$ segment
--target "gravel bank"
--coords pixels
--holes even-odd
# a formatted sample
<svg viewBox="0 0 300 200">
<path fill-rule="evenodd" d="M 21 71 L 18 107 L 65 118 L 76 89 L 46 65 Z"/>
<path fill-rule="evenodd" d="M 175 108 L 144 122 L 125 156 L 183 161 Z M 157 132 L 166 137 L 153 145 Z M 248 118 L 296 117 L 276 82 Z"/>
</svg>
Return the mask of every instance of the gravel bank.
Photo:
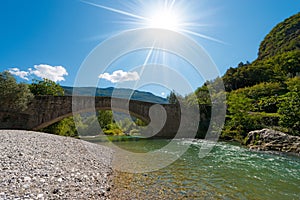
<svg viewBox="0 0 300 200">
<path fill-rule="evenodd" d="M 0 130 L 0 199 L 108 199 L 111 185 L 111 178 L 112 171 L 111 166 L 112 156 L 113 152 L 109 148 L 79 140 L 75 139 L 42 133 L 26 131 L 4 130 Z"/>
</svg>

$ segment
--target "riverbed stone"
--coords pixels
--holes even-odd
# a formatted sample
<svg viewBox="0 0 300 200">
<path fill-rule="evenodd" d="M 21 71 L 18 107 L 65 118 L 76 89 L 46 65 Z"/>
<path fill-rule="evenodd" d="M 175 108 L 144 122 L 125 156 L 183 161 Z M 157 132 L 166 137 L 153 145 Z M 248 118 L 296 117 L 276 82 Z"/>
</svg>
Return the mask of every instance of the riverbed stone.
<svg viewBox="0 0 300 200">
<path fill-rule="evenodd" d="M 0 199 L 108 199 L 111 182 L 112 169 L 111 164 L 113 151 L 109 148 L 99 145 L 90 143 L 77 139 L 36 132 L 7 130 L 0 130 L 0 170 L 0 188 Z"/>
<path fill-rule="evenodd" d="M 289 135 L 285 133 L 282 132 L 269 129 L 263 129 L 261 130 L 257 130 L 249 132 L 246 138 L 245 143 L 249 148 L 253 150 L 270 151 L 276 151 L 288 153 L 293 153 L 299 155 L 300 155 L 300 137 L 296 136 Z"/>
</svg>

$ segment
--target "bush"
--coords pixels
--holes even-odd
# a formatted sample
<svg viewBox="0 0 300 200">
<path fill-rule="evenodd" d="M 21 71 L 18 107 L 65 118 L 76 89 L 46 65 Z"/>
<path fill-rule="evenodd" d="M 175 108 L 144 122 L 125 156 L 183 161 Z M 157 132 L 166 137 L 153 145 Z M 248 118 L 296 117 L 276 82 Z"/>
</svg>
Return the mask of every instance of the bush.
<svg viewBox="0 0 300 200">
<path fill-rule="evenodd" d="M 300 105 L 300 92 L 290 92 L 283 96 L 283 97 L 279 107 L 278 112 L 281 115 L 279 123 L 280 125 L 289 129 L 289 132 L 295 135 L 300 135 Z"/>
<path fill-rule="evenodd" d="M 68 117 L 70 118 L 66 118 L 47 127 L 41 130 L 42 131 L 44 132 L 53 134 L 58 135 L 71 137 L 75 137 L 77 138 L 79 137 L 78 134 L 74 121 L 73 117 Z"/>
<path fill-rule="evenodd" d="M 121 136 L 125 134 L 121 131 L 123 130 L 117 129 L 108 129 L 110 130 L 106 130 L 103 132 L 107 135 Z"/>
</svg>

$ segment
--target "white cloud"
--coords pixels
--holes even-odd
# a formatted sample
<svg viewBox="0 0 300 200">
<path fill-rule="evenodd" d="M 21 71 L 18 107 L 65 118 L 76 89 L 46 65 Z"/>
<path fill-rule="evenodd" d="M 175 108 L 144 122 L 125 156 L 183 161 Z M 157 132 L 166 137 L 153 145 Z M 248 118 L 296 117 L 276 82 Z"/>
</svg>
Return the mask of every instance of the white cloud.
<svg viewBox="0 0 300 200">
<path fill-rule="evenodd" d="M 99 77 L 100 79 L 104 79 L 109 81 L 113 83 L 123 82 L 130 81 L 135 81 L 140 79 L 139 75 L 138 73 L 134 71 L 135 72 L 125 72 L 122 70 L 116 70 L 118 71 L 114 71 L 112 74 L 106 73 L 100 74 Z"/>
<path fill-rule="evenodd" d="M 23 71 L 19 70 L 21 69 L 15 68 L 10 68 L 9 71 L 11 74 L 19 77 L 23 79 L 28 81 L 29 80 L 27 76 L 29 75 L 29 72 Z"/>
<path fill-rule="evenodd" d="M 63 81 L 65 80 L 64 76 L 68 75 L 68 73 L 66 69 L 64 67 L 60 66 L 52 66 L 45 64 L 39 64 L 41 65 L 36 65 L 35 64 L 34 69 L 29 68 L 29 73 L 34 75 L 40 78 L 44 78 L 49 79 L 55 82 Z"/>
</svg>

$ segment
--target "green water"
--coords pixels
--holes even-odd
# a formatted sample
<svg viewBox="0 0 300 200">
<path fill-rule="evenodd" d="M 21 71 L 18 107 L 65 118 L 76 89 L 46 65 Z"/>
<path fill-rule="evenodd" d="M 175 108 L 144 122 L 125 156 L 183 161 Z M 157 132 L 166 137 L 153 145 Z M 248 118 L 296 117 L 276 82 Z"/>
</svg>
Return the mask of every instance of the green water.
<svg viewBox="0 0 300 200">
<path fill-rule="evenodd" d="M 300 199 L 300 157 L 257 152 L 253 152 L 243 147 L 233 143 L 219 142 L 205 158 L 198 158 L 199 147 L 203 141 L 199 140 L 195 140 L 186 139 L 176 141 L 178 145 L 191 145 L 186 153 L 171 165 L 158 171 L 154 172 L 140 174 L 118 173 L 116 177 L 115 185 L 119 195 L 115 198 L 124 199 L 226 199 L 264 199 L 280 200 L 285 199 L 289 200 L 294 199 Z M 138 152 L 150 151 L 161 147 L 167 144 L 169 140 L 139 140 L 131 141 L 115 142 L 118 146 L 131 151 Z M 120 193 L 125 194 L 127 192 L 126 197 Z M 175 153 L 173 152 L 164 152 L 167 153 Z"/>
</svg>

